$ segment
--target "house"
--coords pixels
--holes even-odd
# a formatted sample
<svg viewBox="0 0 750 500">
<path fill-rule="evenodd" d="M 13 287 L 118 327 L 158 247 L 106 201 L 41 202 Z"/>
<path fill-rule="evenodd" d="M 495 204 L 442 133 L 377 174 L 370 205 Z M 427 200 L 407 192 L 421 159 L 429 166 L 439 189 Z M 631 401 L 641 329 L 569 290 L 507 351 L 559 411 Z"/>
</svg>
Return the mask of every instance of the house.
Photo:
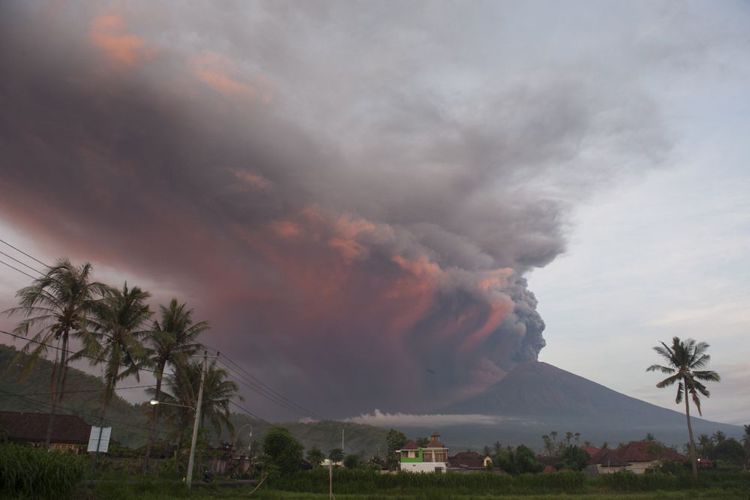
<svg viewBox="0 0 750 500">
<path fill-rule="evenodd" d="M 0 436 L 4 439 L 11 442 L 29 443 L 35 446 L 45 446 L 46 436 L 49 419 L 49 414 L 45 413 L 21 412 L 14 412 L 0 411 Z M 85 452 L 89 439 L 91 428 L 83 419 L 74 415 L 56 415 L 54 418 L 50 446 L 54 449 L 78 453 Z"/>
<path fill-rule="evenodd" d="M 477 452 L 469 451 L 463 451 L 449 457 L 448 458 L 449 467 L 451 471 L 478 471 L 486 469 L 484 457 Z"/>
<path fill-rule="evenodd" d="M 445 473 L 449 467 L 448 460 L 448 448 L 443 445 L 439 440 L 440 434 L 433 434 L 429 442 L 425 445 L 420 447 L 415 441 L 408 441 L 403 448 L 397 451 L 400 457 L 400 461 L 399 465 L 401 471 L 410 472 L 424 473 L 428 472 Z"/>
<path fill-rule="evenodd" d="M 590 464 L 595 465 L 598 474 L 606 474 L 624 471 L 629 471 L 637 474 L 641 474 L 659 467 L 665 462 L 684 461 L 684 457 L 672 449 L 653 441 L 644 440 L 629 443 L 615 449 L 603 448 L 591 458 Z"/>
</svg>

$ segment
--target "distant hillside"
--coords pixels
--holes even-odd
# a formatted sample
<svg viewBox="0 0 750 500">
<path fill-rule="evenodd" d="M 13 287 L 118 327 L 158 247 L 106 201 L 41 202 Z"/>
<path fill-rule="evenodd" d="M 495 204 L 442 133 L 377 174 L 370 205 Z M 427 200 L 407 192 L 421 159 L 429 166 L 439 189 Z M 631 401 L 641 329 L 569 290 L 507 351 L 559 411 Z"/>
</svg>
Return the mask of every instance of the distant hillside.
<svg viewBox="0 0 750 500">
<path fill-rule="evenodd" d="M 250 440 L 249 433 L 252 432 L 252 440 L 260 444 L 268 430 L 273 426 L 280 426 L 288 429 L 296 439 L 302 443 L 306 450 L 316 446 L 326 454 L 332 449 L 341 447 L 342 429 L 344 430 L 345 446 L 345 452 L 349 454 L 360 454 L 367 457 L 378 455 L 383 456 L 385 452 L 387 429 L 366 425 L 344 422 L 333 421 L 272 423 L 251 418 L 243 414 L 233 414 L 232 421 L 235 429 L 238 434 L 238 446 L 243 448 L 247 446 Z M 225 432 L 221 439 L 230 440 L 229 434 Z"/>
<path fill-rule="evenodd" d="M 248 445 L 248 432 L 252 429 L 254 441 L 261 442 L 266 432 L 273 425 L 280 425 L 289 429 L 292 433 L 306 448 L 317 446 L 326 453 L 341 444 L 341 428 L 345 430 L 346 452 L 351 453 L 361 453 L 368 456 L 384 452 L 386 430 L 365 425 L 330 421 L 303 423 L 297 422 L 274 424 L 252 418 L 243 414 L 233 414 L 232 419 L 236 430 L 241 432 L 242 445 Z M 21 363 L 12 363 L 19 351 L 12 347 L 0 345 L 0 410 L 48 412 L 50 407 L 50 379 L 53 363 L 41 358 L 35 368 L 25 377 L 21 377 Z M 103 385 L 100 379 L 71 367 L 68 371 L 65 395 L 60 413 L 80 415 L 90 425 L 97 425 L 100 408 Z M 113 438 L 128 447 L 138 447 L 146 443 L 148 435 L 148 420 L 141 407 L 132 404 L 117 396 L 108 408 L 108 419 L 113 427 Z M 220 439 L 230 441 L 231 437 L 226 431 Z"/>
<path fill-rule="evenodd" d="M 462 446 L 481 446 L 495 441 L 541 443 L 540 436 L 554 430 L 580 432 L 583 438 L 598 443 L 602 441 L 616 442 L 642 438 L 649 432 L 666 443 L 682 445 L 687 441 L 685 415 L 622 394 L 591 381 L 543 362 L 528 362 L 518 366 L 501 381 L 482 394 L 448 407 L 437 409 L 436 413 L 492 415 L 504 420 L 495 425 L 459 425 L 446 428 L 444 433 Z M 720 430 L 731 436 L 740 436 L 742 431 L 741 427 L 694 418 L 693 422 L 696 435 Z"/>
<path fill-rule="evenodd" d="M 21 377 L 23 361 L 13 362 L 20 352 L 13 347 L 0 345 L 0 410 L 46 412 L 50 411 L 50 380 L 53 363 L 42 358 L 27 376 Z M 66 389 L 60 413 L 80 415 L 89 425 L 97 425 L 101 406 L 101 397 L 103 390 L 103 384 L 100 379 L 74 368 L 69 368 L 66 383 Z M 136 447 L 145 443 L 147 439 L 147 418 L 135 406 L 116 396 L 111 403 L 107 413 L 113 428 L 113 438 L 124 445 Z"/>
</svg>

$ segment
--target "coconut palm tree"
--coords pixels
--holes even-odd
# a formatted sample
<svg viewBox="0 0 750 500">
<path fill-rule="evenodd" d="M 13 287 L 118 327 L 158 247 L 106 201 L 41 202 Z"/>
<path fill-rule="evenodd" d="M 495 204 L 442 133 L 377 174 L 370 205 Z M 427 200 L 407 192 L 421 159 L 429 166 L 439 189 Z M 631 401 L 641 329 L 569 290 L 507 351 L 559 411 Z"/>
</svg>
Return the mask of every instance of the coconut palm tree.
<svg viewBox="0 0 750 500">
<path fill-rule="evenodd" d="M 108 407 L 114 394 L 117 383 L 131 375 L 140 380 L 139 371 L 147 361 L 145 348 L 141 342 L 148 331 L 143 327 L 152 314 L 146 301 L 150 297 L 149 293 L 137 287 L 129 288 L 126 282 L 121 289 L 109 289 L 103 300 L 98 303 L 91 324 L 91 330 L 97 335 L 90 342 L 87 350 L 92 364 L 105 364 L 104 379 L 105 385 L 102 402 L 101 420 L 103 421 Z M 75 358 L 85 354 L 80 352 Z"/>
<path fill-rule="evenodd" d="M 716 372 L 709 370 L 700 370 L 710 362 L 710 357 L 706 352 L 709 345 L 703 342 L 699 343 L 692 339 L 682 340 L 678 337 L 674 337 L 672 347 L 660 341 L 661 346 L 657 346 L 653 349 L 668 362 L 667 366 L 655 364 L 648 367 L 646 371 L 659 371 L 670 376 L 655 385 L 659 388 L 664 388 L 678 383 L 675 403 L 680 404 L 684 399 L 689 437 L 689 448 L 693 474 L 697 477 L 697 470 L 695 444 L 690 415 L 689 395 L 698 411 L 702 416 L 699 394 L 707 397 L 711 396 L 708 390 L 700 381 L 709 381 L 720 382 L 720 377 Z"/>
<path fill-rule="evenodd" d="M 167 307 L 160 306 L 160 320 L 155 321 L 151 330 L 146 337 L 147 351 L 149 359 L 155 370 L 156 386 L 154 393 L 154 399 L 160 400 L 163 377 L 165 369 L 170 364 L 173 368 L 178 365 L 186 363 L 189 357 L 200 349 L 201 345 L 196 339 L 201 333 L 209 328 L 208 322 L 194 322 L 192 315 L 193 311 L 187 308 L 185 303 L 180 304 L 176 299 L 172 299 Z M 159 405 L 154 405 L 152 409 L 151 428 L 144 461 L 144 471 L 147 471 L 150 452 L 154 441 L 159 419 Z"/>
<path fill-rule="evenodd" d="M 30 336 L 30 341 L 20 352 L 31 355 L 27 358 L 26 372 L 30 371 L 39 359 L 46 354 L 48 347 L 56 347 L 57 353 L 51 376 L 51 408 L 45 440 L 46 446 L 50 444 L 54 418 L 59 403 L 63 398 L 69 358 L 68 356 L 71 338 L 81 339 L 86 346 L 91 340 L 88 324 L 96 306 L 108 289 L 107 285 L 91 281 L 92 266 L 88 263 L 76 267 L 68 259 L 60 259 L 56 265 L 49 267 L 43 276 L 34 280 L 30 286 L 21 289 L 16 294 L 19 300 L 19 306 L 6 310 L 7 315 L 22 314 L 24 318 L 13 331 L 19 335 Z"/>
<path fill-rule="evenodd" d="M 198 397 L 202 367 L 202 361 L 189 361 L 177 365 L 174 372 L 166 376 L 166 382 L 171 392 L 162 392 L 159 400 L 163 403 L 165 416 L 172 422 L 176 430 L 178 452 L 182 442 L 182 438 L 185 430 L 190 429 Z M 238 387 L 236 383 L 228 379 L 227 370 L 217 367 L 215 359 L 207 367 L 203 390 L 203 398 L 201 408 L 201 424 L 206 421 L 211 424 L 218 435 L 224 427 L 233 433 L 233 426 L 230 420 L 230 401 L 237 396 Z M 155 395 L 156 389 L 147 391 Z"/>
</svg>

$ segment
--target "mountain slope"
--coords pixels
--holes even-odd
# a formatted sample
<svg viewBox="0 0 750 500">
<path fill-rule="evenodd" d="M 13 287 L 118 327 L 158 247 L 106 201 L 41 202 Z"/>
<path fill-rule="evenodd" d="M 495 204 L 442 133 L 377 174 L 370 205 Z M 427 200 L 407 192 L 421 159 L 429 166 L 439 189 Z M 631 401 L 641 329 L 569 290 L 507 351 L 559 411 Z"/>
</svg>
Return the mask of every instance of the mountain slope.
<svg viewBox="0 0 750 500">
<path fill-rule="evenodd" d="M 19 353 L 14 347 L 0 345 L 0 410 L 11 411 L 28 411 L 46 413 L 50 411 L 50 380 L 53 363 L 41 358 L 27 376 L 22 376 L 23 359 L 16 358 Z M 79 415 L 90 425 L 98 425 L 104 384 L 99 378 L 69 366 L 66 381 L 66 389 L 59 413 Z M 146 442 L 147 434 L 146 416 L 136 407 L 116 395 L 108 408 L 108 418 L 113 428 L 113 438 L 126 446 L 138 446 Z"/>
<path fill-rule="evenodd" d="M 482 394 L 438 410 L 439 413 L 496 415 L 508 418 L 497 428 L 484 428 L 486 436 L 502 434 L 507 437 L 533 436 L 537 432 L 535 441 L 539 441 L 539 436 L 552 430 L 580 432 L 584 439 L 617 441 L 642 438 L 649 432 L 666 442 L 680 445 L 687 440 L 686 424 L 684 415 L 622 394 L 579 376 L 542 362 L 527 362 L 516 367 L 501 381 Z M 693 422 L 696 434 L 713 432 L 721 430 L 729 435 L 741 435 L 741 427 L 694 418 Z M 458 432 L 464 436 L 472 433 Z M 460 431 L 460 426 L 452 430 Z"/>
</svg>

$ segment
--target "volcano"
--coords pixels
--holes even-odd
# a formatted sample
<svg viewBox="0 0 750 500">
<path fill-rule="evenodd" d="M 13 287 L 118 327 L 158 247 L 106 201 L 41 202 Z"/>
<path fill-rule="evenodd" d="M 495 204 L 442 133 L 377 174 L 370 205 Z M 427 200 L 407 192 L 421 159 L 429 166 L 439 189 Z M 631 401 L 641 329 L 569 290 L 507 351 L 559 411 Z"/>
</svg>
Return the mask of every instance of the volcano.
<svg viewBox="0 0 750 500">
<path fill-rule="evenodd" d="M 478 447 L 500 441 L 504 444 L 517 444 L 522 443 L 539 446 L 543 435 L 552 431 L 580 433 L 582 439 L 598 444 L 606 441 L 611 444 L 644 438 L 649 432 L 667 444 L 682 445 L 688 440 L 685 416 L 681 413 L 663 408 L 625 395 L 582 377 L 543 362 L 525 362 L 514 368 L 505 378 L 481 394 L 451 405 L 434 409 L 436 414 L 466 415 L 466 423 L 450 424 L 441 429 L 446 441 L 469 447 Z M 693 418 L 693 426 L 696 437 L 700 434 L 721 431 L 730 436 L 740 437 L 742 429 L 738 426 L 714 422 L 699 418 Z M 493 419 L 477 419 L 476 415 L 493 416 Z M 412 434 L 428 430 L 407 429 Z"/>
</svg>

